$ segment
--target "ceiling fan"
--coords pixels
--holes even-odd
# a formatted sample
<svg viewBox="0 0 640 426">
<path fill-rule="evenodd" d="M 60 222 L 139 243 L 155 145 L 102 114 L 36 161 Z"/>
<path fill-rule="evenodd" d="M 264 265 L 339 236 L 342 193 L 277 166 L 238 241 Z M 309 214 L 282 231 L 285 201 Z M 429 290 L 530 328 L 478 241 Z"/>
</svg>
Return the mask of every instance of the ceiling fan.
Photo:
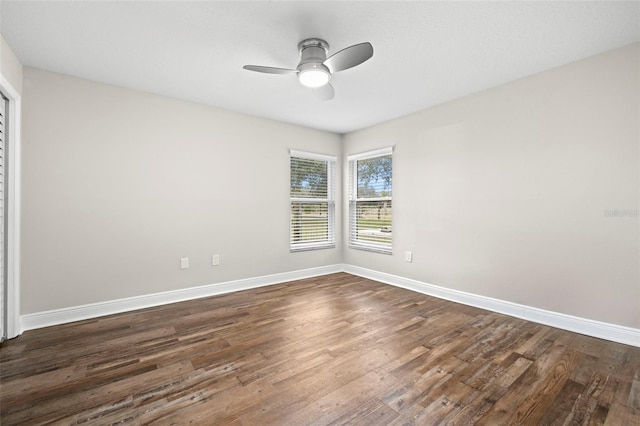
<svg viewBox="0 0 640 426">
<path fill-rule="evenodd" d="M 373 56 L 373 46 L 367 42 L 350 46 L 339 51 L 327 58 L 327 53 L 329 46 L 327 42 L 318 38 L 309 38 L 300 42 L 298 48 L 301 58 L 296 69 L 289 69 L 252 65 L 246 65 L 242 68 L 247 70 L 272 74 L 296 74 L 300 83 L 305 86 L 311 88 L 314 94 L 319 100 L 326 101 L 334 98 L 335 90 L 329 82 L 333 73 L 351 68 L 361 64 Z"/>
</svg>

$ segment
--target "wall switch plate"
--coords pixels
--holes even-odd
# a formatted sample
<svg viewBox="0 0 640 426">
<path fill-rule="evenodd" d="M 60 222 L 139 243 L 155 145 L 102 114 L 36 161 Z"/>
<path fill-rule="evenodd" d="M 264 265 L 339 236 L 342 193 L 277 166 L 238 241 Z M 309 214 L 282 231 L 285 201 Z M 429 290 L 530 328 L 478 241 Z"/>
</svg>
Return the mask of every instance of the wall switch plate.
<svg viewBox="0 0 640 426">
<path fill-rule="evenodd" d="M 217 266 L 220 265 L 220 256 L 218 255 L 212 255 L 212 264 L 213 266 Z"/>
<path fill-rule="evenodd" d="M 189 267 L 189 258 L 181 258 L 180 261 L 180 269 L 188 269 Z"/>
<path fill-rule="evenodd" d="M 406 251 L 405 253 L 404 260 L 407 262 L 412 262 L 412 252 L 410 251 Z"/>
</svg>

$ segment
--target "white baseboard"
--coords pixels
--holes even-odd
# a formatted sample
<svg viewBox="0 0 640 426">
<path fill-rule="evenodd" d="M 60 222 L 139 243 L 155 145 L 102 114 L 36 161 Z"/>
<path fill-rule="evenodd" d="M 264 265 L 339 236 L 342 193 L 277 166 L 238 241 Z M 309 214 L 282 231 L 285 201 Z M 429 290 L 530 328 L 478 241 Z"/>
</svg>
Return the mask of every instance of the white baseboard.
<svg viewBox="0 0 640 426">
<path fill-rule="evenodd" d="M 351 265 L 343 265 L 343 271 L 352 274 L 439 298 L 492 311 L 546 325 L 590 336 L 604 339 L 637 347 L 640 347 L 640 329 L 632 328 L 573 316 L 501 300 L 445 288 L 411 279 L 401 277 Z"/>
<path fill-rule="evenodd" d="M 559 313 L 437 286 L 419 281 L 355 266 L 344 264 L 337 264 L 320 267 L 219 283 L 147 295 L 23 315 L 20 318 L 21 332 L 28 330 L 93 318 L 145 308 L 249 289 L 340 272 L 345 272 L 435 297 L 484 309 L 574 332 L 633 346 L 640 347 L 640 330 Z"/>
<path fill-rule="evenodd" d="M 342 265 L 338 264 L 270 275 L 225 282 L 159 293 L 65 308 L 23 315 L 20 318 L 21 332 L 29 330 L 93 318 L 140 309 L 189 300 L 276 284 L 284 282 L 325 275 L 343 271 Z"/>
</svg>

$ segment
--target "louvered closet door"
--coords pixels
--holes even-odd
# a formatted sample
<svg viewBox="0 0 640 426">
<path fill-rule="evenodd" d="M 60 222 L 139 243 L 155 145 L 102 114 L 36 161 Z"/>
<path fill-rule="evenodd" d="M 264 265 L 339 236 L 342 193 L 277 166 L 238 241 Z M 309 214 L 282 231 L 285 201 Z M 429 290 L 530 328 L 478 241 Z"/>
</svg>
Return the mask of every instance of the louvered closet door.
<svg viewBox="0 0 640 426">
<path fill-rule="evenodd" d="M 6 147 L 6 121 L 7 101 L 0 92 L 0 342 L 6 338 L 6 318 L 7 308 L 6 304 L 7 298 L 7 281 L 5 278 L 6 267 L 5 266 L 5 212 L 6 195 L 5 186 L 5 169 Z"/>
</svg>

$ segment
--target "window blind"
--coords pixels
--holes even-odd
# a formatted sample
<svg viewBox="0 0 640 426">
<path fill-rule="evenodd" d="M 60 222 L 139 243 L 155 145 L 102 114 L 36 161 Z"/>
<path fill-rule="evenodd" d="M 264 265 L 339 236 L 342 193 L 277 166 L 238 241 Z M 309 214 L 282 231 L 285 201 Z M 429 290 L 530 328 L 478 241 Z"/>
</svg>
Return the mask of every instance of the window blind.
<svg viewBox="0 0 640 426">
<path fill-rule="evenodd" d="M 317 154 L 291 150 L 290 155 L 290 247 L 291 251 L 318 249 L 335 247 L 335 157 Z"/>
<path fill-rule="evenodd" d="M 392 254 L 392 147 L 353 155 L 348 157 L 349 167 L 349 247 L 354 248 L 375 251 L 388 254 Z"/>
</svg>

